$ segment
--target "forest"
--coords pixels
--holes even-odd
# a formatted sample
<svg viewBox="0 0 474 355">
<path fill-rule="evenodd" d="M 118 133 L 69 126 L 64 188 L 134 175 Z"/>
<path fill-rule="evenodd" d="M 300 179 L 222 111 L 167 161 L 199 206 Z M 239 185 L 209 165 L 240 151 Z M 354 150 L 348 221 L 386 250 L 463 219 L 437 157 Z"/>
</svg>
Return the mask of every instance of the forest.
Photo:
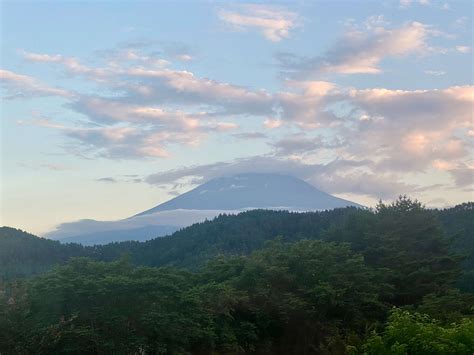
<svg viewBox="0 0 474 355">
<path fill-rule="evenodd" d="M 146 242 L 126 242 L 90 247 L 42 239 L 16 229 L 4 227 L 0 231 L 0 354 L 330 354 L 473 354 L 474 347 L 474 202 L 442 210 L 427 209 L 419 202 L 405 196 L 390 204 L 379 203 L 374 209 L 348 208 L 306 213 L 257 210 L 234 215 L 222 215 L 214 219 L 188 227 L 171 235 Z"/>
</svg>

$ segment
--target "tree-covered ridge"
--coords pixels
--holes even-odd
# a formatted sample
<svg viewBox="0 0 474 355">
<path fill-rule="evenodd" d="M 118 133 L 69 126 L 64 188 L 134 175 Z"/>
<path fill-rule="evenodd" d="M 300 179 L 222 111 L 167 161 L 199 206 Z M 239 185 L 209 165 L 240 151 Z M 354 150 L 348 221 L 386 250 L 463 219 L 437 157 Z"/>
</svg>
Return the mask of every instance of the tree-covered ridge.
<svg viewBox="0 0 474 355">
<path fill-rule="evenodd" d="M 322 212 L 300 213 L 293 213 L 286 211 L 254 210 L 234 215 L 221 215 L 210 221 L 198 223 L 174 233 L 170 236 L 157 238 L 146 242 L 123 242 L 91 247 L 85 247 L 75 244 L 62 244 L 42 238 L 31 239 L 27 233 L 16 229 L 6 227 L 0 228 L 0 261 L 0 265 L 7 264 L 12 271 L 7 274 L 0 271 L 0 277 L 13 276 L 28 276 L 50 268 L 55 264 L 62 264 L 72 256 L 86 256 L 97 260 L 110 261 L 118 259 L 125 254 L 130 255 L 133 262 L 141 265 L 154 266 L 173 265 L 191 268 L 202 266 L 210 258 L 221 254 L 236 255 L 245 255 L 263 246 L 265 242 L 279 236 L 289 241 L 301 240 L 307 236 L 316 237 L 333 223 L 339 223 L 345 214 L 355 212 L 355 207 Z M 21 259 L 12 256 L 21 254 Z"/>
<path fill-rule="evenodd" d="M 84 248 L 80 245 L 75 244 L 63 245 L 56 241 L 38 237 L 18 229 L 6 227 L 0 227 L 0 280 L 36 274 L 48 271 L 55 265 L 64 263 L 72 257 L 81 256 L 85 254 Z"/>
<path fill-rule="evenodd" d="M 129 255 L 133 263 L 140 265 L 153 266 L 171 265 L 195 269 L 205 264 L 209 259 L 219 255 L 246 255 L 262 247 L 265 242 L 280 235 L 284 241 L 292 242 L 304 239 L 322 239 L 349 242 L 355 250 L 361 252 L 365 247 L 365 257 L 371 259 L 370 251 L 382 259 L 387 252 L 378 247 L 381 233 L 390 234 L 392 228 L 406 228 L 405 238 L 409 238 L 408 245 L 412 234 L 419 235 L 418 242 L 414 238 L 413 243 L 422 243 L 422 234 L 432 233 L 424 228 L 430 227 L 438 238 L 439 248 L 444 243 L 439 239 L 440 235 L 450 243 L 450 248 L 465 258 L 463 264 L 464 274 L 460 281 L 464 287 L 474 284 L 474 238 L 474 219 L 473 202 L 442 210 L 426 210 L 419 203 L 415 203 L 407 218 L 400 225 L 399 220 L 403 217 L 403 204 L 413 201 L 401 198 L 397 203 L 399 212 L 395 213 L 393 208 L 385 212 L 382 208 L 373 210 L 346 208 L 318 212 L 296 213 L 285 211 L 253 210 L 236 215 L 222 215 L 210 221 L 196 224 L 176 232 L 170 236 L 157 238 L 146 242 L 124 242 L 92 247 L 85 247 L 75 244 L 64 245 L 43 239 L 25 238 L 21 231 L 5 227 L 0 229 L 0 265 L 6 265 L 5 269 L 0 269 L 0 277 L 13 276 L 25 276 L 48 270 L 55 264 L 62 264 L 72 256 L 87 256 L 96 260 L 109 261 L 116 260 L 125 254 Z M 408 223 L 417 223 L 419 230 L 412 230 Z M 422 245 L 412 244 L 412 250 L 418 250 Z M 403 239 L 390 241 L 393 243 L 403 243 Z"/>
</svg>

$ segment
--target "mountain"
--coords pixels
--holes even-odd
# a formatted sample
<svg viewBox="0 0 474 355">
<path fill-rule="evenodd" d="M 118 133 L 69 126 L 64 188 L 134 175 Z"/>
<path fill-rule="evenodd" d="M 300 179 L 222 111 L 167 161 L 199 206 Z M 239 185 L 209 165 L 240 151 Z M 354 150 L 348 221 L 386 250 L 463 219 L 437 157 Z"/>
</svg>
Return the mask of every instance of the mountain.
<svg viewBox="0 0 474 355">
<path fill-rule="evenodd" d="M 31 275 L 48 271 L 55 265 L 64 263 L 72 257 L 85 256 L 84 248 L 80 245 L 76 244 L 71 244 L 65 245 L 53 240 L 38 237 L 21 230 L 4 226 L 0 228 L 0 286 L 2 280 Z"/>
<path fill-rule="evenodd" d="M 172 234 L 180 228 L 178 226 L 156 225 L 147 225 L 143 227 L 131 229 L 123 229 L 100 231 L 86 234 L 64 237 L 59 240 L 63 243 L 79 243 L 86 246 L 99 245 L 110 243 L 112 241 L 117 242 L 133 240 L 138 241 L 144 241 L 163 236 Z"/>
<path fill-rule="evenodd" d="M 299 211 L 322 210 L 351 206 L 358 207 L 362 206 L 350 201 L 338 198 L 321 191 L 300 179 L 288 175 L 247 173 L 228 177 L 217 178 L 209 181 L 190 191 L 139 214 L 136 216 L 144 215 L 161 211 L 181 209 L 216 210 L 274 209 L 283 209 Z"/>
<path fill-rule="evenodd" d="M 344 207 L 363 207 L 356 203 L 335 197 L 321 191 L 302 180 L 292 176 L 276 174 L 267 174 L 247 173 L 232 176 L 216 178 L 207 182 L 188 192 L 131 217 L 117 221 L 104 221 L 84 220 L 62 224 L 54 231 L 46 235 L 49 238 L 66 242 L 80 243 L 84 245 L 105 244 L 110 242 L 130 240 L 143 241 L 166 235 L 189 225 L 209 219 L 224 213 L 236 214 L 242 211 L 254 209 L 269 209 L 276 210 L 305 211 L 327 210 Z"/>
</svg>

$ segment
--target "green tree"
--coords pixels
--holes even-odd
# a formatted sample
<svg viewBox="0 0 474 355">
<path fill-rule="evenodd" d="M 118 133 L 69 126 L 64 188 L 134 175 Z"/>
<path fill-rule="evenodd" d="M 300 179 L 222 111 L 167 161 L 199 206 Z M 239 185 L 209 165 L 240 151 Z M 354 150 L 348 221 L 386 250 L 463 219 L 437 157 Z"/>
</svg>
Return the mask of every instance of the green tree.
<svg viewBox="0 0 474 355">
<path fill-rule="evenodd" d="M 212 263 L 204 272 L 207 279 L 211 277 L 227 283 L 248 295 L 247 304 L 234 312 L 233 317 L 253 323 L 257 327 L 260 349 L 264 348 L 273 353 L 303 353 L 330 348 L 332 340 L 342 339 L 353 333 L 363 332 L 368 325 L 383 314 L 385 307 L 377 298 L 383 285 L 376 281 L 376 275 L 364 263 L 363 257 L 352 252 L 349 246 L 319 241 L 303 241 L 293 244 L 285 244 L 278 240 L 269 244 L 263 250 L 255 252 L 248 258 L 233 258 Z"/>
<path fill-rule="evenodd" d="M 349 215 L 341 225 L 330 228 L 323 236 L 325 240 L 350 243 L 353 249 L 363 255 L 367 264 L 377 269 L 383 277 L 386 282 L 392 286 L 393 292 L 384 299 L 394 305 L 399 306 L 421 303 L 424 296 L 433 293 L 442 293 L 453 287 L 459 276 L 459 257 L 452 255 L 450 249 L 449 242 L 444 236 L 443 230 L 435 212 L 427 209 L 418 201 L 402 196 L 397 200 L 390 204 L 379 203 L 372 214 Z"/>
<path fill-rule="evenodd" d="M 370 336 L 362 347 L 363 354 L 372 354 L 376 355 L 383 354 L 398 354 L 402 355 L 409 354 L 429 354 L 438 355 L 450 354 L 469 355 L 474 352 L 474 320 L 470 319 L 464 319 L 458 322 L 443 326 L 437 321 L 426 315 L 417 313 L 412 313 L 398 309 L 394 309 L 389 316 L 389 320 L 382 334 L 375 333 Z"/>
</svg>

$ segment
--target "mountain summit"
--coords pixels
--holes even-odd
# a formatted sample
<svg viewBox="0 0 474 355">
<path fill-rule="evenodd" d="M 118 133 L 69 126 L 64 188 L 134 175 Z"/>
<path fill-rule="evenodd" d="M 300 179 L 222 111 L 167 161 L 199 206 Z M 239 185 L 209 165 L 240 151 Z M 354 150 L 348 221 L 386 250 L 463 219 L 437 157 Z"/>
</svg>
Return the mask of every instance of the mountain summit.
<svg viewBox="0 0 474 355">
<path fill-rule="evenodd" d="M 351 206 L 362 207 L 356 203 L 335 197 L 319 190 L 313 186 L 298 178 L 288 175 L 247 173 L 228 177 L 222 177 L 211 180 L 190 191 L 139 214 L 137 216 L 163 211 L 182 209 L 205 210 L 229 210 L 260 209 L 285 209 L 298 211 L 319 210 Z"/>
</svg>

